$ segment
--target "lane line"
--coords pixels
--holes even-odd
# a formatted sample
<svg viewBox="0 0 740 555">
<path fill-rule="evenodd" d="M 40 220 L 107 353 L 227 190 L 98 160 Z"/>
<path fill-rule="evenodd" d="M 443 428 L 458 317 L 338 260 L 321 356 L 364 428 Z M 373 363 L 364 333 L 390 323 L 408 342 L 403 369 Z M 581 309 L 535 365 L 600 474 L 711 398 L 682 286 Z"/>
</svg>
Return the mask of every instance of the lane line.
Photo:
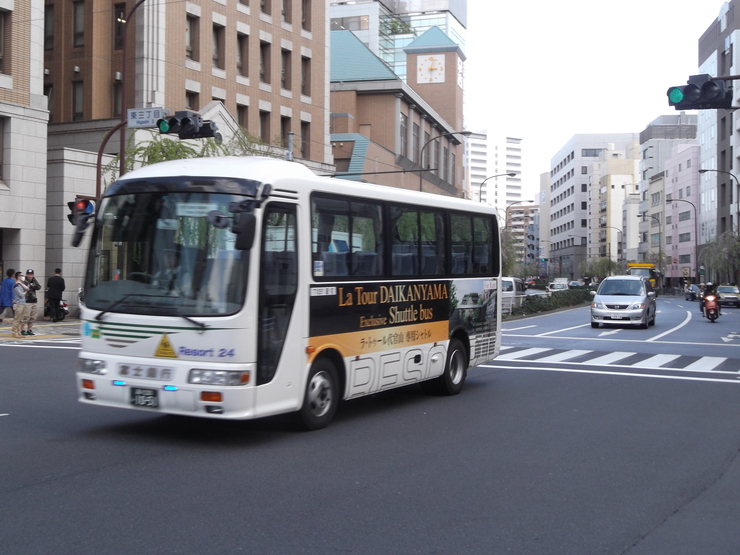
<svg viewBox="0 0 740 555">
<path fill-rule="evenodd" d="M 530 325 L 528 326 L 524 326 L 516 328 L 506 329 L 507 330 L 502 329 L 502 332 L 518 331 L 519 330 L 526 329 L 530 328 L 537 327 L 537 325 Z"/>
<path fill-rule="evenodd" d="M 654 342 L 671 333 L 683 327 L 689 323 L 692 319 L 691 312 L 687 310 L 687 315 L 683 322 L 675 327 L 664 332 L 663 333 L 646 340 L 646 342 Z"/>
<path fill-rule="evenodd" d="M 482 368 L 520 370 L 555 372 L 605 375 L 616 376 L 637 377 L 659 379 L 668 379 L 689 381 L 718 382 L 732 384 L 740 384 L 740 380 L 736 379 L 735 380 L 714 378 L 709 378 L 686 376 L 660 375 L 623 372 L 592 370 L 583 369 L 534 367 L 514 366 L 501 366 L 481 365 Z"/>
<path fill-rule="evenodd" d="M 580 325 L 571 327 L 544 333 L 536 335 L 535 337 L 540 337 L 547 336 L 553 334 L 580 328 L 590 326 L 590 323 Z"/>
</svg>

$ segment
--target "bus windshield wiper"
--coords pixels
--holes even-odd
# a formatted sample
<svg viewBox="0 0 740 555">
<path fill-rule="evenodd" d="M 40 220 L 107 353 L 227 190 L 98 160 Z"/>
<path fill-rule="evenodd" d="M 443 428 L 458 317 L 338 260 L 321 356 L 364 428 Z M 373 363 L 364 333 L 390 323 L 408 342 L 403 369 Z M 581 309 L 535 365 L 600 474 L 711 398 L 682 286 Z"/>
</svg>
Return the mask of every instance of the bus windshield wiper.
<svg viewBox="0 0 740 555">
<path fill-rule="evenodd" d="M 135 293 L 130 293 L 123 296 L 115 302 L 108 308 L 100 312 L 95 318 L 96 320 L 100 321 L 104 315 L 112 311 L 126 300 L 133 296 L 151 298 L 162 298 L 162 295 L 151 295 Z M 206 323 L 199 322 L 185 315 L 175 315 L 184 319 L 200 328 L 203 332 L 207 327 Z"/>
</svg>

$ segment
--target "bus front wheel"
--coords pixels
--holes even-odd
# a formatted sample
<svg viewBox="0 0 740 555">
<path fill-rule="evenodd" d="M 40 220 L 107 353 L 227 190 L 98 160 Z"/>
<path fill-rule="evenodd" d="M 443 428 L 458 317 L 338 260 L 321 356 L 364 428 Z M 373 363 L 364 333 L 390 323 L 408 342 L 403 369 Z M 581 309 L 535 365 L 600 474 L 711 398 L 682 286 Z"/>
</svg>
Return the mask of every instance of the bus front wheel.
<svg viewBox="0 0 740 555">
<path fill-rule="evenodd" d="M 443 374 L 437 378 L 429 382 L 425 382 L 425 389 L 431 392 L 443 395 L 456 395 L 462 391 L 466 378 L 469 359 L 465 348 L 462 342 L 457 339 L 452 339 L 449 344 L 446 365 Z"/>
<path fill-rule="evenodd" d="M 316 430 L 326 427 L 334 416 L 339 400 L 338 381 L 335 367 L 329 359 L 321 358 L 314 363 L 308 377 L 302 407 L 296 414 L 296 422 L 301 430 Z"/>
</svg>

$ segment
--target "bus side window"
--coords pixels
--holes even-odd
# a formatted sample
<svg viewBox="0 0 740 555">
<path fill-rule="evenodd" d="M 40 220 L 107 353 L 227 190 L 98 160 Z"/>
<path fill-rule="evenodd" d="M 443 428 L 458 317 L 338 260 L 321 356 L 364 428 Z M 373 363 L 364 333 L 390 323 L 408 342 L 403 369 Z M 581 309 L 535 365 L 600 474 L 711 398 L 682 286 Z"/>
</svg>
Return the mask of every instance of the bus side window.
<svg viewBox="0 0 740 555">
<path fill-rule="evenodd" d="M 467 215 L 453 214 L 450 217 L 451 226 L 452 258 L 452 264 L 451 273 L 454 275 L 466 274 L 471 272 L 472 252 L 472 224 L 471 217 Z"/>
</svg>

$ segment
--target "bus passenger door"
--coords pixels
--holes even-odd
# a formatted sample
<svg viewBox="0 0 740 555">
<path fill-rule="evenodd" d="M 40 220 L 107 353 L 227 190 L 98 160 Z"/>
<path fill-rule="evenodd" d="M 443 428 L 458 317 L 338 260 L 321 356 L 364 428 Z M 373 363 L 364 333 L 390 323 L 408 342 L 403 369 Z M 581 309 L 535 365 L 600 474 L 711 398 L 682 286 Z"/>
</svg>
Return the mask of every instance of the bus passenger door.
<svg viewBox="0 0 740 555">
<path fill-rule="evenodd" d="M 266 209 L 263 222 L 257 328 L 257 385 L 269 384 L 275 376 L 281 359 L 289 355 L 292 349 L 285 349 L 286 339 L 298 341 L 296 337 L 289 338 L 289 328 L 293 330 L 292 335 L 296 334 L 297 326 L 289 327 L 297 294 L 298 276 L 298 265 L 296 229 L 296 206 L 277 204 L 269 204 Z"/>
</svg>

